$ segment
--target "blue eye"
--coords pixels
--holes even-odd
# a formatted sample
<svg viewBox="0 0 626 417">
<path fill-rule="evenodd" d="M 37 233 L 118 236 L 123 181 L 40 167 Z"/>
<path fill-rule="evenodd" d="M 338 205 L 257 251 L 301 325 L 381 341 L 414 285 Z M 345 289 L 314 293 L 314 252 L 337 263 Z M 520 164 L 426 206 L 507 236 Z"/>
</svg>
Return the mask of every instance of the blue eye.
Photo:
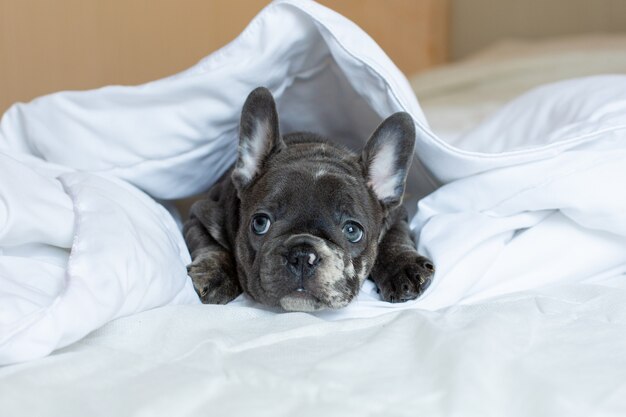
<svg viewBox="0 0 626 417">
<path fill-rule="evenodd" d="M 267 233 L 271 225 L 271 221 L 269 217 L 265 214 L 257 214 L 252 217 L 251 227 L 253 232 L 258 235 L 263 235 Z"/>
<path fill-rule="evenodd" d="M 362 238 L 364 233 L 360 225 L 354 222 L 348 222 L 344 225 L 342 230 L 345 236 L 351 243 L 355 243 L 359 242 Z"/>
</svg>

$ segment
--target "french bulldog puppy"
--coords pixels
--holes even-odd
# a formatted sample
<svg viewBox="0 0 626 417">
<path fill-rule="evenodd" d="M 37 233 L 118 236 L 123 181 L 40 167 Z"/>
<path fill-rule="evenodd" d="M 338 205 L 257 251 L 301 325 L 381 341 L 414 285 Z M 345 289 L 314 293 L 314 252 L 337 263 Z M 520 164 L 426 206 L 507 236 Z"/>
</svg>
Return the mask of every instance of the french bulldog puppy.
<svg viewBox="0 0 626 417">
<path fill-rule="evenodd" d="M 326 308 L 337 309 L 348 305 L 358 293 L 365 279 L 369 277 L 377 286 L 383 301 L 402 302 L 417 298 L 429 286 L 434 270 L 433 264 L 417 252 L 409 230 L 406 210 L 401 205 L 408 170 L 414 150 L 415 130 L 412 118 L 406 113 L 394 113 L 376 129 L 360 154 L 356 154 L 312 133 L 293 133 L 281 137 L 275 102 L 269 90 L 261 87 L 251 92 L 242 108 L 238 156 L 234 166 L 209 190 L 207 198 L 196 202 L 184 227 L 184 234 L 192 259 L 188 272 L 203 303 L 225 304 L 244 292 L 260 303 L 290 311 L 313 311 Z"/>
</svg>

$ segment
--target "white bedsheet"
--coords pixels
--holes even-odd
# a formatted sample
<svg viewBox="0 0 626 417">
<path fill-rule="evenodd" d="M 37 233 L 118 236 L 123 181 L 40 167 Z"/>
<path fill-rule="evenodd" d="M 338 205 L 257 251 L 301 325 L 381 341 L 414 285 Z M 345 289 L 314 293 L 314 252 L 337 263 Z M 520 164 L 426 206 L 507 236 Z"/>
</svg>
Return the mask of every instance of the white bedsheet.
<svg viewBox="0 0 626 417">
<path fill-rule="evenodd" d="M 624 353 L 626 328 L 626 282 L 621 278 L 611 282 L 554 287 L 536 292 L 527 292 L 467 306 L 457 306 L 433 312 L 415 309 L 395 312 L 370 318 L 327 321 L 305 313 L 278 314 L 240 306 L 168 306 L 114 321 L 84 339 L 41 360 L 0 368 L 0 416 L 25 416 L 234 416 L 301 417 L 394 416 L 467 416 L 556 417 L 623 416 L 626 409 L 626 357 Z"/>
<path fill-rule="evenodd" d="M 138 87 L 113 87 L 81 93 L 61 92 L 9 110 L 0 122 L 0 211 L 6 220 L 0 232 L 0 363 L 28 360 L 79 340 L 43 359 L 0 368 L 0 415 L 272 415 L 567 415 L 623 415 L 626 408 L 626 332 L 626 187 L 620 186 L 626 177 L 626 76 L 607 76 L 578 79 L 543 87 L 516 100 L 473 129 L 456 137 L 459 148 L 431 132 L 405 80 L 374 43 L 350 23 L 314 3 L 294 0 L 276 3 L 267 8 L 236 41 L 182 74 Z M 260 83 L 275 91 L 285 130 L 323 126 L 329 135 L 342 135 L 357 146 L 376 123 L 393 111 L 408 110 L 416 119 L 418 163 L 411 179 L 412 194 L 425 195 L 412 225 L 420 232 L 419 249 L 433 258 L 438 268 L 434 283 L 420 300 L 398 305 L 379 302 L 369 281 L 356 302 L 342 311 L 317 314 L 278 313 L 255 305 L 244 297 L 227 306 L 172 305 L 115 320 L 80 341 L 85 334 L 111 320 L 165 304 L 198 303 L 183 270 L 188 258 L 173 219 L 148 196 L 167 199 L 188 196 L 206 188 L 234 159 L 237 113 L 247 92 Z"/>
</svg>

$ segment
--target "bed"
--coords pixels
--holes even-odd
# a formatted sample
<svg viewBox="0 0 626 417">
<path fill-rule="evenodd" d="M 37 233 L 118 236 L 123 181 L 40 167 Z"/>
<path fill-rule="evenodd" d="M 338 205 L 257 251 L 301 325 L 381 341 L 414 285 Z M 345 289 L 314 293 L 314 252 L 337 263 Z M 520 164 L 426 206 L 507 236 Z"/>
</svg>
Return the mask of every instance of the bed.
<svg viewBox="0 0 626 417">
<path fill-rule="evenodd" d="M 410 198 L 422 200 L 413 221 L 421 250 L 438 264 L 437 280 L 422 299 L 396 306 L 379 301 L 372 283 L 366 282 L 359 299 L 345 310 L 315 314 L 283 313 L 257 305 L 243 296 L 227 306 L 199 305 L 187 281 L 178 279 L 170 290 L 157 290 L 116 309 L 117 318 L 43 358 L 0 367 L 0 416 L 59 415 L 164 415 L 354 416 L 451 415 L 568 416 L 623 415 L 626 409 L 626 230 L 624 188 L 609 183 L 625 178 L 622 113 L 626 94 L 626 38 L 620 37 L 592 37 L 529 43 L 500 44 L 458 64 L 409 77 L 421 107 L 409 97 L 399 97 L 425 129 L 423 147 Z M 157 198 L 164 198 L 144 175 L 161 171 L 149 164 L 141 174 L 116 167 L 100 174 L 116 184 L 114 201 L 132 199 L 147 210 L 127 218 L 131 224 L 146 214 L 174 235 L 175 222 L 167 213 L 130 188 L 131 183 Z M 142 93 L 150 96 L 152 88 L 175 88 L 202 76 L 201 69 L 215 69 L 237 48 L 232 48 L 158 85 L 147 85 Z M 104 183 L 71 175 L 64 178 L 62 192 L 82 193 L 85 205 L 112 192 Z M 379 70 L 395 98 L 408 88 L 379 55 L 366 53 L 352 45 L 354 54 Z M 266 20 L 295 5 L 336 34 L 347 27 L 313 5 L 288 1 L 266 13 Z M 178 272 L 187 256 L 176 240 L 167 247 L 148 241 L 146 248 L 180 254 L 180 264 L 152 266 Z M 41 165 L 36 170 L 62 176 L 73 161 L 61 152 L 55 157 L 67 164 Z M 46 110 L 79 102 L 83 96 L 57 95 L 40 105 Z M 95 234 L 114 226 L 106 216 L 90 220 L 85 208 L 85 227 L 96 227 Z M 553 141 L 533 154 L 524 151 L 537 146 L 529 138 L 543 138 L 545 133 Z M 72 246 L 72 250 L 101 251 L 106 241 Z M 213 179 L 227 164 L 209 158 L 202 163 L 215 167 Z M 340 76 L 339 65 L 320 73 L 320 79 Z M 566 115 L 558 113 L 564 99 L 576 103 Z M 119 97 L 125 92 L 114 88 L 97 94 Z M 96 322 L 105 318 L 73 317 L 73 322 Z M 446 161 L 442 154 L 454 148 L 458 159 Z M 153 276 L 157 271 L 130 268 L 132 273 Z M 587 109 L 584 104 L 611 103 L 598 114 L 598 106 Z M 507 159 L 484 156 L 487 148 L 494 154 L 508 154 Z M 346 56 L 330 48 L 336 63 Z M 346 90 L 343 99 L 355 100 L 354 90 Z M 545 181 L 545 172 L 558 172 L 551 181 Z M 91 95 L 84 97 L 97 109 L 99 104 Z M 533 123 L 541 113 L 554 116 Z M 365 112 L 388 110 L 371 105 Z M 179 197 L 193 194 L 197 190 L 185 189 Z M 145 287 L 163 282 L 147 280 Z M 437 172 L 439 162 L 448 169 Z M 232 147 L 222 151 L 232 157 Z M 29 163 L 31 155 L 17 162 Z M 501 148 L 512 142 L 513 150 Z"/>
</svg>

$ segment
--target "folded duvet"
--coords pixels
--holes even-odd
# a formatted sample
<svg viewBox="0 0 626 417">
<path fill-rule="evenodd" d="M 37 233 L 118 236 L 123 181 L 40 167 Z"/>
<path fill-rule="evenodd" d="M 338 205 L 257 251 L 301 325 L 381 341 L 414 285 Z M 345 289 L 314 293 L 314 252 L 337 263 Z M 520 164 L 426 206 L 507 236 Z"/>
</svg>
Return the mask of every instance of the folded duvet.
<svg viewBox="0 0 626 417">
<path fill-rule="evenodd" d="M 248 92 L 261 84 L 271 89 L 276 98 L 283 131 L 312 130 L 357 148 L 382 119 L 395 111 L 406 111 L 413 115 L 417 130 L 416 155 L 409 181 L 407 203 L 417 212 L 412 222 L 421 251 L 436 261 L 436 280 L 421 299 L 396 306 L 379 301 L 368 282 L 358 300 L 343 311 L 319 313 L 327 319 L 372 315 L 400 308 L 437 309 L 540 286 L 620 275 L 626 271 L 626 76 L 605 76 L 568 81 L 546 86 L 515 100 L 477 128 L 457 139 L 453 147 L 432 132 L 405 78 L 367 35 L 343 17 L 311 1 L 284 0 L 272 3 L 258 15 L 237 39 L 181 74 L 136 87 L 113 86 L 86 92 L 62 92 L 11 107 L 0 120 L 0 365 L 40 357 L 77 340 L 114 318 L 169 304 L 199 303 L 184 269 L 190 259 L 175 220 L 157 201 L 188 197 L 207 189 L 235 159 L 239 111 Z M 242 296 L 235 304 L 254 304 Z"/>
</svg>

